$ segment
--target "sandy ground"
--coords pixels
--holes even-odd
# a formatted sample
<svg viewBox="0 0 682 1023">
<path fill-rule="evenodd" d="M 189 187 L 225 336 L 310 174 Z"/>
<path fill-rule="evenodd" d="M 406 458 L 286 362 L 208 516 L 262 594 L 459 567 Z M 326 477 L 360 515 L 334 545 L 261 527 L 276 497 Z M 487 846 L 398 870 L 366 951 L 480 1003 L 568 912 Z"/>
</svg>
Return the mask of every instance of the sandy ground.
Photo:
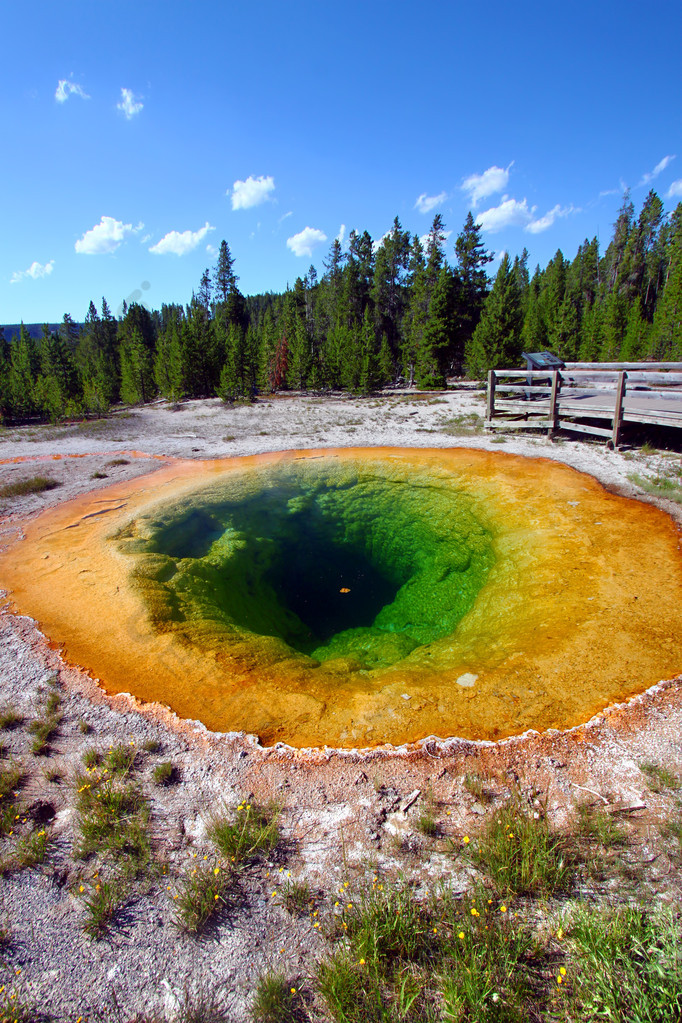
<svg viewBox="0 0 682 1023">
<path fill-rule="evenodd" d="M 5 612 L 0 619 L 0 703 L 14 707 L 28 722 L 37 716 L 55 685 L 61 697 L 62 720 L 47 757 L 34 757 L 25 726 L 4 733 L 5 758 L 26 772 L 21 795 L 27 819 L 32 806 L 49 805 L 51 843 L 45 863 L 33 869 L 6 871 L 0 886 L 0 911 L 9 935 L 0 953 L 0 983 L 59 1020 L 128 1020 L 143 1012 L 177 1016 L 184 1001 L 208 985 L 223 1001 L 235 1023 L 246 1019 L 256 976 L 274 964 L 300 985 L 326 946 L 311 911 L 295 918 L 280 903 L 287 877 L 307 880 L 317 894 L 318 919 L 331 912 L 341 884 L 347 881 L 351 893 L 368 871 L 390 877 L 402 872 L 426 888 L 441 879 L 463 890 L 472 870 L 455 850 L 516 789 L 531 808 L 543 806 L 556 827 L 570 826 L 579 802 L 596 803 L 627 822 L 631 841 L 627 855 L 638 872 L 639 895 L 670 900 L 680 899 L 679 861 L 658 828 L 676 809 L 673 792 L 652 792 L 639 766 L 646 761 L 682 770 L 682 677 L 668 681 L 568 732 L 531 733 L 496 744 L 429 740 L 396 749 L 295 751 L 282 745 L 263 750 L 251 735 L 214 735 L 196 722 L 182 722 L 160 706 L 141 706 L 129 696 L 107 697 L 85 673 L 64 663 L 31 621 Z M 293 448 L 385 445 L 493 447 L 524 455 L 557 459 L 590 474 L 622 494 L 638 496 L 629 474 L 653 477 L 681 460 L 675 452 L 608 451 L 602 444 L 544 437 L 492 437 L 476 431 L 484 412 L 482 391 L 464 389 L 433 396 L 401 394 L 373 399 L 281 397 L 231 409 L 212 399 L 170 407 L 161 403 L 95 423 L 5 430 L 0 433 L 0 486 L 41 473 L 61 483 L 54 491 L 4 502 L 0 541 L 13 541 L 26 517 L 73 496 L 154 470 L 161 458 L 214 458 Z M 150 825 L 159 874 L 133 889 L 104 939 L 95 942 L 83 933 L 84 906 L 79 890 L 94 868 L 73 856 L 77 824 L 73 781 L 86 748 L 106 749 L 123 742 L 136 748 L 135 776 L 152 803 Z M 193 858 L 211 854 L 205 828 L 211 813 L 223 802 L 232 807 L 245 796 L 280 803 L 283 844 L 271 858 L 243 872 L 234 900 L 200 940 L 181 932 L 173 922 L 176 884 Z M 436 813 L 438 838 L 425 839 L 416 824 L 428 798 Z M 161 760 L 174 763 L 178 783 L 164 787 L 153 785 L 152 771 Z M 472 774 L 482 778 L 491 800 L 484 805 L 469 789 Z M 667 502 L 658 503 L 682 524 L 682 507 Z M 158 753 L 143 752 L 150 738 L 161 744 Z M 11 857 L 11 840 L 3 841 L 0 858 Z"/>
</svg>

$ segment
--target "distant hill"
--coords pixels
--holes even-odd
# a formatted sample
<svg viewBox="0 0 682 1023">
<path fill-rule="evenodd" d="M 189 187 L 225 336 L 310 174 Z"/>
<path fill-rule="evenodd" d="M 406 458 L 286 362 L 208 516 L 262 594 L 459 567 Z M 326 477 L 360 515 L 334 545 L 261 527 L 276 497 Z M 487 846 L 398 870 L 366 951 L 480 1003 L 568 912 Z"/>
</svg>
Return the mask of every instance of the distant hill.
<svg viewBox="0 0 682 1023">
<path fill-rule="evenodd" d="M 7 324 L 1 326 L 4 332 L 4 336 L 7 341 L 11 341 L 20 334 L 20 324 Z M 42 336 L 43 328 L 43 323 L 35 323 L 31 324 L 24 324 L 24 327 L 32 338 L 38 339 Z M 48 326 L 51 332 L 57 331 L 61 323 L 50 323 Z M 77 323 L 73 325 L 79 330 L 85 325 L 81 323 Z"/>
</svg>

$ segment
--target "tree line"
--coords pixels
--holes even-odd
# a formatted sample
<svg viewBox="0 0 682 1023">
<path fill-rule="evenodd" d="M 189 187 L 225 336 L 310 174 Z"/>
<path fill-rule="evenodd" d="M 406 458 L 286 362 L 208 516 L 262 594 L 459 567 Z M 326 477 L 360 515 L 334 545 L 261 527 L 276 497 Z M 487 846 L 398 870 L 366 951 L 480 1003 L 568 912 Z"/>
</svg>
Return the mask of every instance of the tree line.
<svg viewBox="0 0 682 1023">
<path fill-rule="evenodd" d="M 206 270 L 188 305 L 165 304 L 157 311 L 133 302 L 117 320 L 103 299 L 100 311 L 91 301 L 84 323 L 78 326 L 67 313 L 56 331 L 45 325 L 41 338 L 33 339 L 22 323 L 18 337 L 8 343 L 0 329 L 0 411 L 3 421 L 102 414 L 118 403 L 139 404 L 159 396 L 174 401 L 187 397 L 221 396 L 226 401 L 251 400 L 258 394 L 287 389 L 367 394 L 388 384 L 416 385 L 423 389 L 438 389 L 452 376 L 481 377 L 489 368 L 517 366 L 523 350 L 551 350 L 567 361 L 682 360 L 682 203 L 667 217 L 658 194 L 650 190 L 637 217 L 628 193 L 623 200 L 609 245 L 601 256 L 597 238 L 583 241 L 572 261 L 559 250 L 545 268 L 529 273 L 527 250 L 513 260 L 505 253 L 492 280 L 487 273 L 493 257 L 485 248 L 471 211 L 455 241 L 453 263 L 447 259 L 445 226 L 439 213 L 424 240 L 403 229 L 397 216 L 389 233 L 375 243 L 368 232 L 351 232 L 346 252 L 337 238 L 331 245 L 320 279 L 314 266 L 287 291 L 245 297 L 240 291 L 228 243 L 221 243 L 215 268 Z"/>
</svg>

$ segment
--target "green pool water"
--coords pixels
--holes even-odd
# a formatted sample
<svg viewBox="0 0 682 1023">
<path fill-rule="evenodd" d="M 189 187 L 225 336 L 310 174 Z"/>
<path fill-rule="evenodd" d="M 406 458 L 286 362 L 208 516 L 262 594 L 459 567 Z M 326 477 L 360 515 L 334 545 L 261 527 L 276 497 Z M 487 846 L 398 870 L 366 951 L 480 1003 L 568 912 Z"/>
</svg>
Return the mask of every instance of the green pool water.
<svg viewBox="0 0 682 1023">
<path fill-rule="evenodd" d="M 278 638 L 291 649 L 320 662 L 349 656 L 364 669 L 393 665 L 417 647 L 451 634 L 473 605 L 494 561 L 492 526 L 478 501 L 444 472 L 441 479 L 412 468 L 320 458 L 230 473 L 181 500 L 157 507 L 153 517 L 143 517 L 117 537 L 124 550 L 136 554 L 136 578 L 145 589 L 159 628 L 178 623 L 224 631 L 226 636 L 265 636 Z"/>
</svg>

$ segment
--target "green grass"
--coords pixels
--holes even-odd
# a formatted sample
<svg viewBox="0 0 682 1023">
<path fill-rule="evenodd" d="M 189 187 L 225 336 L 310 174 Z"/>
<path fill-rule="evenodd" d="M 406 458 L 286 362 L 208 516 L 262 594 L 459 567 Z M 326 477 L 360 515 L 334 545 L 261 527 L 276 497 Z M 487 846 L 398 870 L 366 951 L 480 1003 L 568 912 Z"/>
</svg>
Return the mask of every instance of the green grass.
<svg viewBox="0 0 682 1023">
<path fill-rule="evenodd" d="M 210 862 L 200 864 L 180 877 L 174 897 L 174 918 L 178 927 L 190 934 L 196 934 L 202 931 L 210 920 L 223 910 L 228 903 L 232 879 L 232 875 L 230 871 Z"/>
<path fill-rule="evenodd" d="M 629 474 L 628 479 L 642 490 L 648 494 L 678 503 L 682 503 L 682 484 L 669 476 L 656 476 L 649 479 L 645 478 L 638 474 Z"/>
<path fill-rule="evenodd" d="M 488 875 L 499 893 L 507 895 L 550 895 L 567 890 L 572 881 L 573 869 L 568 844 L 563 837 L 550 833 L 546 820 L 530 816 L 517 802 L 513 801 L 491 815 L 471 853 L 479 868 Z"/>
<path fill-rule="evenodd" d="M 47 852 L 50 841 L 50 836 L 46 827 L 43 826 L 39 829 L 32 832 L 18 843 L 12 857 L 12 866 L 19 870 L 33 867 L 44 862 L 47 856 Z"/>
<path fill-rule="evenodd" d="M 465 790 L 483 804 L 489 804 L 494 798 L 493 794 L 487 789 L 483 778 L 476 774 L 472 773 L 466 773 L 463 782 L 463 786 Z"/>
<path fill-rule="evenodd" d="M 154 754 L 160 752 L 162 747 L 161 743 L 155 739 L 151 739 L 144 742 L 142 749 L 146 752 Z"/>
<path fill-rule="evenodd" d="M 124 458 L 116 458 L 111 460 L 106 463 L 107 466 L 116 467 L 130 464 L 129 460 Z"/>
<path fill-rule="evenodd" d="M 668 790 L 676 790 L 680 788 L 680 778 L 668 769 L 661 765 L 650 762 L 644 762 L 639 765 L 640 770 L 646 777 L 648 787 L 653 791 L 658 793 Z"/>
<path fill-rule="evenodd" d="M 23 773 L 19 768 L 8 767 L 0 770 L 0 836 L 8 836 L 14 829 L 17 812 L 19 808 L 18 799 L 18 790 L 23 780 Z"/>
<path fill-rule="evenodd" d="M 627 832 L 612 815 L 602 809 L 582 803 L 578 808 L 578 835 L 585 840 L 594 842 L 606 849 L 624 845 L 627 839 Z"/>
<path fill-rule="evenodd" d="M 281 892 L 280 901 L 281 905 L 293 916 L 302 916 L 312 911 L 315 904 L 315 899 L 314 894 L 309 884 L 306 880 L 287 880 Z"/>
<path fill-rule="evenodd" d="M 29 726 L 29 731 L 34 737 L 31 747 L 31 752 L 35 755 L 47 755 L 50 751 L 50 742 L 56 733 L 59 724 L 61 720 L 61 715 L 57 714 L 48 714 L 45 718 L 32 721 Z"/>
<path fill-rule="evenodd" d="M 280 839 L 278 826 L 279 810 L 273 806 L 263 806 L 243 800 L 233 812 L 224 807 L 215 812 L 208 821 L 207 835 L 224 857 L 238 862 L 269 854 L 275 849 Z"/>
<path fill-rule="evenodd" d="M 637 907 L 625 907 L 611 911 L 582 907 L 569 926 L 567 945 L 570 955 L 566 978 L 570 984 L 566 1019 L 580 1019 L 582 1023 L 605 1021 L 612 1023 L 671 1023 L 682 1018 L 682 932 L 677 914 L 670 908 L 659 908 L 649 912 Z"/>
<path fill-rule="evenodd" d="M 81 759 L 84 766 L 89 770 L 96 768 L 101 762 L 101 754 L 94 748 L 87 748 L 82 754 Z"/>
<path fill-rule="evenodd" d="M 147 827 L 149 818 L 149 807 L 140 789 L 133 783 L 125 783 L 120 779 L 109 779 L 99 772 L 77 777 L 77 799 L 76 803 L 80 841 L 75 851 L 79 857 L 86 858 L 94 854 L 112 860 L 127 874 L 139 874 L 148 866 L 151 856 L 151 845 Z"/>
<path fill-rule="evenodd" d="M 111 748 L 103 758 L 103 767 L 113 775 L 127 776 L 134 769 L 137 753 L 136 748 L 132 745 L 121 744 Z"/>
<path fill-rule="evenodd" d="M 482 417 L 475 413 L 457 415 L 445 421 L 439 428 L 441 432 L 451 436 L 461 436 L 483 432 L 483 422 Z"/>
<path fill-rule="evenodd" d="M 91 937 L 97 940 L 106 933 L 112 920 L 116 913 L 123 905 L 128 895 L 128 889 L 124 880 L 118 877 L 108 880 L 98 878 L 91 880 L 88 891 L 85 885 L 80 885 L 84 890 L 82 894 L 86 915 L 83 925 L 83 930 Z"/>
<path fill-rule="evenodd" d="M 533 954 L 533 943 L 524 924 L 513 921 L 506 905 L 494 904 L 481 887 L 461 897 L 445 887 L 427 899 L 420 899 L 407 883 L 380 885 L 376 879 L 371 885 L 336 909 L 337 947 L 319 963 L 315 983 L 334 1023 L 363 1023 L 409 1021 L 413 1023 L 461 1020 L 525 1020 L 530 1004 L 529 964 Z"/>
<path fill-rule="evenodd" d="M 105 473 L 100 471 L 97 471 L 92 474 L 90 478 L 93 479 L 103 479 L 108 478 L 108 474 Z"/>
<path fill-rule="evenodd" d="M 23 496 L 40 493 L 54 489 L 61 485 L 59 482 L 51 478 L 43 476 L 35 476 L 30 478 L 0 487 L 0 498 L 10 498 Z"/>
<path fill-rule="evenodd" d="M 23 721 L 23 716 L 12 707 L 6 706 L 0 710 L 0 730 L 7 731 L 17 728 Z"/>
<path fill-rule="evenodd" d="M 175 780 L 176 776 L 176 771 L 171 761 L 167 761 L 159 764 L 154 768 L 152 775 L 154 783 L 160 786 L 164 786 L 172 784 Z"/>
<path fill-rule="evenodd" d="M 296 984 L 289 980 L 283 972 L 271 969 L 259 977 L 255 988 L 253 1002 L 251 1008 L 251 1016 L 255 1023 L 294 1023 L 301 1018 L 299 1014 L 300 1000 Z"/>
<path fill-rule="evenodd" d="M 52 1017 L 39 1009 L 28 991 L 27 992 L 19 981 L 16 985 L 8 986 L 3 985 L 3 989 L 0 993 L 0 1023 L 50 1023 Z"/>
</svg>

